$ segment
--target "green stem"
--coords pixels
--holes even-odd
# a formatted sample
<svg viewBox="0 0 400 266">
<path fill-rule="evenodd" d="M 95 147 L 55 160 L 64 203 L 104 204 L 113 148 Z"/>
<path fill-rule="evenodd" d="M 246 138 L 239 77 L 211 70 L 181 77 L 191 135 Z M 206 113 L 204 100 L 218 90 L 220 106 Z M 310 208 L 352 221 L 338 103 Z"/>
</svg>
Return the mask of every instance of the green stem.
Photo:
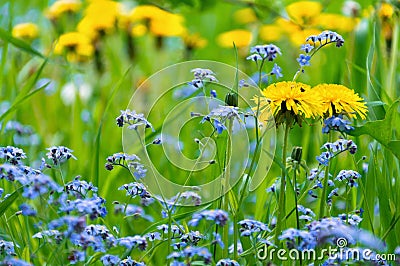
<svg viewBox="0 0 400 266">
<path fill-rule="evenodd" d="M 346 206 L 346 223 L 349 224 L 348 219 L 349 221 L 349 197 L 351 189 L 351 187 L 349 187 L 348 183 L 346 186 L 346 198 L 345 202 Z"/>
<path fill-rule="evenodd" d="M 298 208 L 298 204 L 297 187 L 297 173 L 296 175 L 297 169 L 297 162 L 296 165 L 294 169 L 294 182 L 293 186 L 294 192 L 295 204 L 296 218 L 297 228 L 299 231 L 300 227 L 299 216 Z"/>
<path fill-rule="evenodd" d="M 265 60 L 266 59 L 263 59 L 260 65 L 259 71 L 258 75 L 259 73 L 258 83 L 258 87 L 261 88 L 262 78 L 262 68 L 264 64 Z"/>
<path fill-rule="evenodd" d="M 170 209 L 167 205 L 168 219 L 168 235 L 167 242 L 168 254 L 172 253 L 171 252 L 171 248 L 172 232 L 172 214 Z"/>
<path fill-rule="evenodd" d="M 300 230 L 300 223 L 299 219 L 298 204 L 297 187 L 297 174 L 298 164 L 299 163 L 295 162 L 295 166 L 293 170 L 294 174 L 294 182 L 293 186 L 295 202 L 296 221 L 296 225 L 298 230 Z M 301 266 L 302 264 L 302 258 L 300 255 L 300 259 L 299 261 Z M 298 245 L 300 242 L 300 236 L 298 239 Z"/>
<path fill-rule="evenodd" d="M 328 163 L 328 164 L 325 169 L 324 181 L 323 185 L 322 196 L 321 194 L 320 204 L 319 217 L 320 219 L 324 217 L 325 213 L 326 199 L 327 190 L 329 177 L 329 172 L 332 158 L 331 158 Z M 328 142 L 332 142 L 333 137 L 333 133 L 332 130 L 329 134 L 328 138 Z"/>
<path fill-rule="evenodd" d="M 393 85 L 396 81 L 396 71 L 398 54 L 397 52 L 399 41 L 399 24 L 398 19 L 394 19 L 393 32 L 392 44 L 391 51 L 390 56 L 391 54 L 389 72 L 387 80 L 387 90 L 389 95 L 391 99 L 390 100 L 394 101 L 398 95 L 396 94 L 397 86 Z"/>
<path fill-rule="evenodd" d="M 224 196 L 223 195 L 224 200 L 223 209 L 227 212 L 229 212 L 229 200 L 227 192 L 228 191 L 230 175 L 230 159 L 232 151 L 232 146 L 230 142 L 232 133 L 233 120 L 229 118 L 228 123 L 228 133 L 227 144 L 227 148 L 224 166 L 225 166 L 224 173 L 224 192 L 223 190 Z M 228 258 L 228 252 L 229 244 L 228 246 L 229 238 L 229 226 L 225 224 L 223 231 L 223 240 L 225 244 L 225 246 L 223 254 L 224 258 Z"/>
<path fill-rule="evenodd" d="M 288 134 L 290 129 L 289 125 L 285 124 L 285 130 L 283 143 L 282 152 L 282 166 L 281 181 L 279 197 L 278 216 L 276 227 L 275 236 L 275 243 L 278 247 L 280 232 L 281 234 L 282 223 L 285 217 L 285 197 L 286 175 L 286 154 L 287 150 Z"/>
<path fill-rule="evenodd" d="M 236 211 L 233 217 L 234 235 L 233 234 L 234 240 L 233 239 L 234 243 L 233 242 L 234 249 L 234 259 L 237 260 L 238 258 L 238 244 L 237 246 L 238 238 L 238 226 L 237 215 L 237 211 Z"/>
</svg>

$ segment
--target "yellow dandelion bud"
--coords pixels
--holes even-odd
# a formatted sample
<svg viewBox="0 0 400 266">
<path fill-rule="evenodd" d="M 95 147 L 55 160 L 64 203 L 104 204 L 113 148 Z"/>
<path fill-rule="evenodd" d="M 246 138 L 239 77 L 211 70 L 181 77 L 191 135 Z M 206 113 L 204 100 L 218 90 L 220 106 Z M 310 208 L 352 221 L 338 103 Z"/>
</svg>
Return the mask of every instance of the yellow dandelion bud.
<svg viewBox="0 0 400 266">
<path fill-rule="evenodd" d="M 39 34 L 39 29 L 37 25 L 33 23 L 20 23 L 22 24 L 17 24 L 12 30 L 12 36 L 16 38 L 26 39 L 31 40 L 36 38 Z"/>
<path fill-rule="evenodd" d="M 217 41 L 220 46 L 228 48 L 232 48 L 233 46 L 233 42 L 235 43 L 236 47 L 240 48 L 242 47 L 246 47 L 250 45 L 252 37 L 252 33 L 250 31 L 238 29 L 236 30 L 229 31 L 223 33 L 218 36 Z"/>
</svg>

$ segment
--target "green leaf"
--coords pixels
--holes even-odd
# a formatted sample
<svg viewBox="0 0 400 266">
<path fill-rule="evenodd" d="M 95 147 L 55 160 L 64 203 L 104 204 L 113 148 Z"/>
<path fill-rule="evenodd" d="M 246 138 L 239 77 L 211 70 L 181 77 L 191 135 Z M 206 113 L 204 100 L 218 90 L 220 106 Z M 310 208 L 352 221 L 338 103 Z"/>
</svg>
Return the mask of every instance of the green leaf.
<svg viewBox="0 0 400 266">
<path fill-rule="evenodd" d="M 46 57 L 30 46 L 30 45 L 23 41 L 19 39 L 12 37 L 12 36 L 9 31 L 6 30 L 0 27 L 0 37 L 3 41 L 8 42 L 12 44 L 16 47 L 32 55 L 38 56 L 42 58 L 44 58 Z"/>
<path fill-rule="evenodd" d="M 400 100 L 397 100 L 390 106 L 388 110 L 384 119 L 383 120 L 379 120 L 368 122 L 364 125 L 359 127 L 355 127 L 355 130 L 351 131 L 349 134 L 353 136 L 368 135 L 375 139 L 381 144 L 391 151 L 399 160 L 400 158 L 400 140 L 393 140 L 393 133 L 394 125 L 397 125 L 396 121 L 399 116 L 397 109 L 397 105 L 399 104 Z"/>
<path fill-rule="evenodd" d="M 20 195 L 23 188 L 23 186 L 16 190 L 11 194 L 4 200 L 0 203 L 0 216 L 2 216 L 5 212 L 12 204 L 18 197 Z"/>
<path fill-rule="evenodd" d="M 29 246 L 25 246 L 22 252 L 22 259 L 26 261 L 30 261 L 30 253 Z"/>
</svg>

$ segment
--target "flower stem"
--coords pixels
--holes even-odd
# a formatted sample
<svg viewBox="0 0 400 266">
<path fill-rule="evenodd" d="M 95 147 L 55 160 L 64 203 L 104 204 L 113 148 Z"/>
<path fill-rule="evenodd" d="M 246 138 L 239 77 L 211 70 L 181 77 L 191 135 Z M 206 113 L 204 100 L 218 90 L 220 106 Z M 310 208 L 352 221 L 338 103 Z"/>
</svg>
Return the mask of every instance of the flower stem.
<svg viewBox="0 0 400 266">
<path fill-rule="evenodd" d="M 330 159 L 325 169 L 325 173 L 324 180 L 320 202 L 319 219 L 323 218 L 325 214 L 325 209 L 326 199 L 327 189 L 329 177 L 329 172 L 331 163 L 331 159 Z M 333 136 L 333 132 L 331 131 L 330 130 L 328 138 L 328 142 L 332 142 Z"/>
<path fill-rule="evenodd" d="M 238 244 L 237 246 L 238 238 L 238 226 L 237 215 L 237 211 L 236 211 L 233 217 L 233 222 L 234 230 L 233 234 L 234 240 L 232 241 L 234 241 L 233 245 L 234 249 L 234 259 L 237 260 L 238 258 Z"/>
<path fill-rule="evenodd" d="M 262 80 L 262 68 L 264 64 L 265 60 L 266 59 L 263 59 L 260 65 L 258 76 L 258 87 L 261 88 Z"/>
<path fill-rule="evenodd" d="M 299 215 L 298 208 L 298 204 L 297 187 L 297 173 L 296 175 L 297 169 L 297 162 L 295 167 L 293 173 L 294 171 L 294 185 L 293 183 L 294 194 L 296 209 L 295 208 L 296 214 L 296 218 L 297 227 L 298 231 L 300 228 Z"/>
<path fill-rule="evenodd" d="M 288 138 L 289 129 L 290 129 L 289 125 L 285 124 L 285 130 L 283 143 L 282 152 L 282 166 L 281 181 L 279 197 L 278 216 L 275 233 L 275 243 L 278 247 L 279 238 L 280 232 L 281 234 L 282 224 L 283 223 L 285 216 L 285 197 L 286 175 L 286 154 Z"/>
<path fill-rule="evenodd" d="M 226 150 L 226 154 L 224 166 L 224 188 L 223 192 L 224 194 L 223 199 L 224 197 L 224 201 L 223 209 L 227 212 L 229 212 L 229 202 L 228 191 L 230 175 L 230 162 L 231 152 L 232 146 L 230 142 L 232 131 L 233 119 L 229 119 L 228 122 L 228 134 Z M 228 258 L 228 252 L 229 244 L 228 246 L 229 238 L 229 228 L 228 224 L 224 226 L 223 231 L 223 241 L 225 245 L 224 251 L 223 254 L 224 258 Z"/>
</svg>

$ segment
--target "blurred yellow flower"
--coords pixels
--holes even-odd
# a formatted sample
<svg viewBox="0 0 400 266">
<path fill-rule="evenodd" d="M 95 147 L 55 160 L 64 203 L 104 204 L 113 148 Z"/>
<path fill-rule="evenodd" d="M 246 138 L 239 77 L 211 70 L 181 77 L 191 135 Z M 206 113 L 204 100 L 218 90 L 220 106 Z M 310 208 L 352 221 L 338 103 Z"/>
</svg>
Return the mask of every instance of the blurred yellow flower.
<svg viewBox="0 0 400 266">
<path fill-rule="evenodd" d="M 321 31 L 317 29 L 313 28 L 306 28 L 308 29 L 299 30 L 295 32 L 294 32 L 290 35 L 289 36 L 290 41 L 295 45 L 298 46 L 305 43 L 306 42 L 306 38 L 312 35 L 317 35 L 321 33 Z"/>
<path fill-rule="evenodd" d="M 147 31 L 147 27 L 145 25 L 141 24 L 135 24 L 137 25 L 133 25 L 131 29 L 131 35 L 137 37 L 143 36 Z"/>
<path fill-rule="evenodd" d="M 345 32 L 350 32 L 354 30 L 354 29 L 357 25 L 359 21 L 359 19 L 357 18 L 347 17 L 337 14 L 326 13 L 322 13 L 317 17 L 318 23 L 324 30 L 331 30 Z"/>
<path fill-rule="evenodd" d="M 251 8 L 242 8 L 244 9 L 237 10 L 234 14 L 233 16 L 236 22 L 243 24 L 249 24 L 254 22 L 257 21 L 257 17 L 253 9 Z"/>
<path fill-rule="evenodd" d="M 246 30 L 237 29 L 237 30 L 228 31 L 221 34 L 217 37 L 217 41 L 220 46 L 228 48 L 232 48 L 234 42 L 237 48 L 239 48 L 249 46 L 251 42 L 252 37 L 252 33 L 250 31 Z"/>
<path fill-rule="evenodd" d="M 175 36 L 179 36 L 185 33 L 184 20 L 183 16 L 176 14 L 171 13 L 152 5 L 141 5 L 136 7 L 130 12 L 129 16 L 132 22 L 141 22 L 148 26 L 151 33 L 157 36 L 166 37 Z"/>
<path fill-rule="evenodd" d="M 14 27 L 12 30 L 12 36 L 16 38 L 26 39 L 31 40 L 36 38 L 39 34 L 39 29 L 37 25 L 33 23 L 22 23 L 14 26 Z"/>
<path fill-rule="evenodd" d="M 319 99 L 315 93 L 313 93 L 310 86 L 299 82 L 284 81 L 269 85 L 269 86 L 261 92 L 265 98 L 260 99 L 259 107 L 263 114 L 263 110 L 269 106 L 273 115 L 274 115 L 277 126 L 285 122 L 291 125 L 294 121 L 301 125 L 302 115 L 306 118 L 315 117 L 322 114 L 321 111 L 321 104 Z M 258 99 L 254 99 L 258 105 Z"/>
<path fill-rule="evenodd" d="M 275 21 L 274 25 L 278 26 L 281 30 L 282 31 L 287 33 L 288 34 L 292 34 L 290 33 L 296 32 L 302 29 L 301 28 L 301 27 L 297 25 L 291 21 L 283 18 L 277 18 Z"/>
<path fill-rule="evenodd" d="M 267 42 L 276 41 L 280 39 L 282 35 L 282 30 L 279 26 L 273 25 L 264 25 L 260 27 L 259 31 L 259 35 L 262 40 Z"/>
<path fill-rule="evenodd" d="M 299 1 L 291 4 L 286 7 L 286 10 L 289 16 L 297 23 L 301 25 L 314 25 L 316 21 L 316 17 L 321 13 L 322 9 L 323 8 L 321 3 L 317 2 L 309 1 Z"/>
<path fill-rule="evenodd" d="M 196 33 L 192 34 L 186 33 L 184 34 L 183 34 L 182 38 L 186 48 L 191 49 L 203 48 L 204 47 L 207 45 L 207 40 L 201 37 L 200 34 Z"/>
<path fill-rule="evenodd" d="M 112 32 L 116 26 L 117 18 L 121 12 L 122 8 L 121 4 L 117 2 L 106 0 L 99 0 L 97 1 L 92 1 L 85 10 L 85 15 L 78 25 L 77 28 L 79 32 L 83 33 L 93 39 L 97 38 L 100 35 L 104 34 L 108 34 Z"/>
<path fill-rule="evenodd" d="M 318 96 L 322 104 L 321 112 L 325 114 L 325 117 L 331 117 L 332 115 L 343 114 L 349 116 L 347 117 L 355 118 L 357 113 L 362 119 L 366 119 L 367 108 L 363 98 L 362 98 L 356 93 L 352 90 L 342 85 L 334 84 L 320 84 L 312 88 L 312 92 Z"/>
<path fill-rule="evenodd" d="M 60 36 L 56 44 L 54 49 L 54 53 L 59 55 L 66 54 L 69 61 L 77 61 L 91 56 L 94 52 L 94 48 L 89 37 L 79 32 L 70 32 Z"/>
<path fill-rule="evenodd" d="M 150 30 L 154 35 L 159 36 L 169 37 L 172 36 L 178 36 L 183 35 L 186 29 L 183 25 L 184 20 L 183 16 L 177 14 L 173 14 L 168 12 L 166 12 L 161 16 L 153 18 L 150 22 Z"/>
<path fill-rule="evenodd" d="M 132 21 L 149 20 L 162 16 L 167 12 L 161 9 L 156 6 L 150 5 L 140 5 L 134 8 L 133 8 L 129 15 Z"/>
<path fill-rule="evenodd" d="M 388 3 L 382 3 L 378 11 L 378 15 L 383 19 L 389 19 L 393 16 L 394 10 L 392 5 Z"/>
<path fill-rule="evenodd" d="M 54 2 L 52 6 L 49 7 L 45 13 L 46 16 L 50 19 L 56 19 L 60 17 L 63 13 L 72 12 L 70 13 L 75 13 L 79 11 L 81 7 L 81 1 L 79 0 L 59 0 L 55 2 Z"/>
</svg>

